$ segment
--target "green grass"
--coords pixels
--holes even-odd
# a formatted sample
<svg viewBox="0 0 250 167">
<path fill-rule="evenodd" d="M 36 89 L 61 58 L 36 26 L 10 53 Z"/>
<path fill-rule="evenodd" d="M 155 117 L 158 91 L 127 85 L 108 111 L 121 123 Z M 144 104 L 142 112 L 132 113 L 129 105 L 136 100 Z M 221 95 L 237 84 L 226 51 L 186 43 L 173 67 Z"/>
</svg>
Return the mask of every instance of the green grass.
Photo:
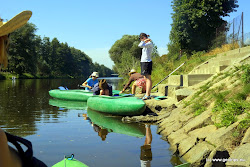
<svg viewBox="0 0 250 167">
<path fill-rule="evenodd" d="M 222 127 L 226 126 L 227 127 L 236 122 L 237 121 L 237 117 L 245 112 L 249 111 L 249 103 L 244 101 L 237 101 L 236 100 L 232 101 L 224 102 L 223 105 L 220 106 L 219 110 L 217 109 L 216 111 L 222 112 L 221 117 L 221 122 L 215 125 L 218 127 Z"/>
<path fill-rule="evenodd" d="M 245 84 L 250 84 L 250 65 L 248 64 L 244 65 L 243 64 L 240 68 L 242 69 L 243 73 L 241 77 L 242 82 Z"/>
<path fill-rule="evenodd" d="M 243 86 L 242 91 L 236 94 L 233 98 L 237 100 L 246 100 L 246 99 L 250 92 L 250 84 L 247 84 Z"/>
</svg>

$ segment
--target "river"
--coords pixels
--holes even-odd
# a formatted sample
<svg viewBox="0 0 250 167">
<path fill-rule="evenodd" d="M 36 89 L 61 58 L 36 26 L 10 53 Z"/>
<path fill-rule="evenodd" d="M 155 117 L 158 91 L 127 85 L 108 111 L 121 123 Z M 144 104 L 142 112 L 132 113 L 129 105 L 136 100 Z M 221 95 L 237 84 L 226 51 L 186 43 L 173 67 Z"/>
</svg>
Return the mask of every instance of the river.
<svg viewBox="0 0 250 167">
<path fill-rule="evenodd" d="M 82 89 L 78 86 L 85 80 L 75 79 L 21 79 L 19 80 L 0 80 L 0 124 L 1 128 L 8 132 L 25 138 L 31 141 L 33 145 L 34 156 L 41 160 L 50 166 L 63 159 L 64 155 L 69 155 L 74 154 L 76 158 L 91 167 L 104 167 L 108 166 L 113 167 L 137 167 L 141 166 L 142 160 L 151 162 L 151 167 L 170 167 L 180 163 L 177 157 L 173 155 L 169 150 L 169 144 L 160 138 L 162 137 L 156 133 L 157 129 L 157 125 L 151 125 L 149 129 L 152 135 L 151 151 L 145 151 L 142 146 L 144 145 L 146 139 L 145 134 L 145 124 L 125 124 L 121 122 L 119 117 L 106 117 L 93 111 L 87 111 L 86 103 L 82 102 L 68 102 L 52 99 L 47 92 L 60 86 L 66 86 L 70 89 Z M 119 79 L 115 78 L 108 78 L 108 82 L 110 82 L 116 90 Z M 114 124 L 110 127 L 105 129 L 105 126 L 100 126 L 99 124 L 105 125 L 105 121 Z M 129 128 L 132 132 L 129 130 L 123 130 L 123 126 Z M 93 120 L 99 122 L 97 127 Z M 101 120 L 98 118 L 106 118 Z M 144 135 L 140 134 L 142 131 Z"/>
</svg>

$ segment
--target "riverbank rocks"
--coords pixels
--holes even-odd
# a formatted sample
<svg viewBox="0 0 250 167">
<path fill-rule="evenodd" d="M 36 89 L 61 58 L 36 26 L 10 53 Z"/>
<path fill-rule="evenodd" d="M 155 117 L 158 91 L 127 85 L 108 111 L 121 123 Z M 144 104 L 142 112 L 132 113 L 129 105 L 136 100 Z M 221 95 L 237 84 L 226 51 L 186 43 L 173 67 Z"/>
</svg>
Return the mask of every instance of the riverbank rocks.
<svg viewBox="0 0 250 167">
<path fill-rule="evenodd" d="M 247 144 L 245 143 L 250 143 L 250 129 L 249 127 L 245 134 L 242 140 L 240 145 Z"/>
<path fill-rule="evenodd" d="M 202 141 L 197 144 L 186 153 L 182 158 L 189 162 L 191 162 L 193 167 L 197 167 L 204 166 L 206 162 L 206 158 L 207 158 L 214 148 L 215 147 L 210 144 Z"/>
<path fill-rule="evenodd" d="M 162 135 L 162 139 L 167 141 L 170 145 L 170 150 L 184 160 L 191 163 L 191 166 L 217 167 L 222 166 L 234 167 L 241 166 L 250 166 L 250 128 L 247 123 L 244 123 L 244 131 L 238 132 L 241 128 L 242 124 L 242 120 L 248 120 L 249 116 L 245 109 L 240 115 L 234 114 L 224 115 L 228 108 L 216 108 L 221 111 L 215 111 L 214 107 L 221 101 L 226 103 L 233 95 L 242 91 L 243 87 L 241 76 L 243 72 L 242 67 L 233 67 L 236 66 L 242 66 L 240 60 L 236 63 L 229 66 L 224 70 L 217 73 L 213 76 L 204 81 L 194 85 L 186 87 L 162 84 L 158 86 L 161 95 L 168 95 L 166 100 L 158 101 L 154 99 L 144 101 L 150 111 L 157 113 L 157 122 L 158 126 L 157 133 Z M 228 121 L 228 127 L 218 127 L 222 125 L 222 121 Z M 229 94 L 221 97 L 219 95 L 229 90 Z M 244 103 L 250 101 L 250 95 L 248 94 Z M 250 63 L 250 54 L 242 59 L 243 60 L 248 59 Z M 229 116 L 234 118 L 233 122 L 231 118 L 224 118 Z M 205 110 L 199 110 L 200 108 Z"/>
<path fill-rule="evenodd" d="M 224 147 L 220 146 L 216 148 L 215 148 L 206 159 L 206 163 L 204 167 L 216 167 L 225 166 L 226 161 L 224 161 L 230 157 L 228 156 L 230 156 L 228 152 Z"/>
<path fill-rule="evenodd" d="M 166 97 L 165 99 L 161 100 L 157 100 L 153 98 L 148 100 L 143 101 L 145 102 L 147 107 L 149 111 L 153 112 L 158 113 L 162 111 L 167 110 L 176 103 L 176 100 L 170 97 Z"/>
<path fill-rule="evenodd" d="M 248 144 L 244 144 L 235 149 L 230 156 L 228 160 L 227 158 L 226 166 L 229 167 L 249 167 L 250 165 L 250 143 L 246 143 Z"/>
<path fill-rule="evenodd" d="M 232 147 L 231 149 L 233 139 L 233 135 L 232 134 L 236 127 L 238 126 L 239 122 L 237 122 L 228 127 L 227 128 L 225 127 L 220 128 L 207 136 L 207 138 L 205 140 L 210 143 L 216 146 L 216 147 L 218 146 L 222 146 L 228 150 L 231 151 Z"/>
</svg>

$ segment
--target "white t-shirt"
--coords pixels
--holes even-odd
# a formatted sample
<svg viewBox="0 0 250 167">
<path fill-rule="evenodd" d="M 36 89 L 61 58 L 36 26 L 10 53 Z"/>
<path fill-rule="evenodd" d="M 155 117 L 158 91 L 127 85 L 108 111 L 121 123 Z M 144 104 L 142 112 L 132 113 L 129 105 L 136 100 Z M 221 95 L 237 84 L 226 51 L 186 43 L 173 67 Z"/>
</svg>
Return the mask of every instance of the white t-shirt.
<svg viewBox="0 0 250 167">
<path fill-rule="evenodd" d="M 139 47 L 144 49 L 142 49 L 141 62 L 150 62 L 152 61 L 151 57 L 153 48 L 153 44 L 152 42 L 148 42 L 146 43 L 143 41 L 141 41 L 138 46 Z"/>
</svg>

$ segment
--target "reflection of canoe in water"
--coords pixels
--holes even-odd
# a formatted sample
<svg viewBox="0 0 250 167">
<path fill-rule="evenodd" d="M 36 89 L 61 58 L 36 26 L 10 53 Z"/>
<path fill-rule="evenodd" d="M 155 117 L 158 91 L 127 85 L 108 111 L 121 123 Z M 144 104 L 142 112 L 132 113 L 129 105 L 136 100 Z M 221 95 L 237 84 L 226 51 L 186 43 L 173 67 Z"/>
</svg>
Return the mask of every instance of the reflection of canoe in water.
<svg viewBox="0 0 250 167">
<path fill-rule="evenodd" d="M 93 96 L 93 92 L 91 92 L 79 89 L 66 90 L 54 89 L 55 90 L 50 90 L 49 92 L 50 96 L 58 99 L 68 100 L 77 101 L 87 101 L 88 98 L 92 96 Z M 113 90 L 113 94 L 119 94 L 119 91 L 117 90 Z"/>
<path fill-rule="evenodd" d="M 49 102 L 50 105 L 55 106 L 60 108 L 71 109 L 82 110 L 86 110 L 87 106 L 87 102 L 81 101 L 71 101 L 56 99 L 50 99 Z"/>
<path fill-rule="evenodd" d="M 93 96 L 88 99 L 87 104 L 88 108 L 90 108 L 90 109 L 102 112 L 107 113 L 118 115 L 138 115 L 143 113 L 146 107 L 145 102 L 142 100 L 135 97 L 131 97 L 113 96 Z"/>
<path fill-rule="evenodd" d="M 121 120 L 122 117 L 118 117 L 118 116 L 115 117 L 107 114 L 94 111 L 88 108 L 87 112 L 88 116 L 93 123 L 103 128 L 110 130 L 115 133 L 124 134 L 130 136 L 140 137 L 144 137 L 145 135 L 145 129 L 144 125 L 141 125 L 137 123 L 123 123 Z"/>
<path fill-rule="evenodd" d="M 88 167 L 87 165 L 73 158 L 64 158 L 63 160 L 59 162 L 52 166 L 53 167 Z"/>
</svg>

